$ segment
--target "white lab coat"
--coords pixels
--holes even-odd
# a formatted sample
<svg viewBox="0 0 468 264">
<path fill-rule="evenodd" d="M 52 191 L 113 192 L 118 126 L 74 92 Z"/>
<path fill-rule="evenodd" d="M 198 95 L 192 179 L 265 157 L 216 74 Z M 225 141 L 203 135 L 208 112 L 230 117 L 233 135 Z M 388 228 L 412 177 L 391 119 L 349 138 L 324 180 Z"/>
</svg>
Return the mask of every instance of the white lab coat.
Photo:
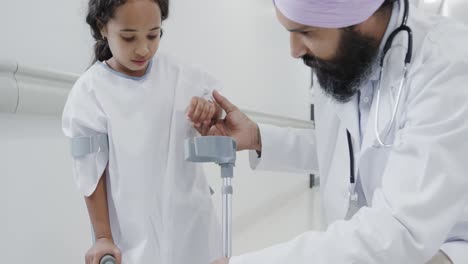
<svg viewBox="0 0 468 264">
<path fill-rule="evenodd" d="M 260 127 L 263 148 L 261 160 L 257 160 L 256 154 L 251 153 L 251 164 L 258 169 L 283 170 L 303 172 L 318 172 L 320 176 L 321 194 L 326 219 L 329 224 L 326 232 L 308 232 L 289 242 L 259 251 L 232 258 L 231 264 L 286 263 L 300 263 L 329 264 L 356 263 L 363 264 L 426 263 L 440 248 L 450 257 L 454 264 L 468 263 L 468 242 L 468 221 L 468 30 L 463 26 L 440 17 L 429 17 L 412 5 L 408 22 L 414 33 L 414 54 L 395 124 L 385 142 L 395 142 L 392 148 L 376 148 L 377 142 L 374 132 L 375 114 L 375 103 L 373 103 L 361 149 L 359 142 L 359 124 L 356 98 L 351 102 L 343 104 L 337 103 L 318 90 L 316 96 L 316 130 L 287 129 L 264 125 Z M 388 128 L 402 74 L 404 57 L 407 47 L 407 38 L 405 34 L 399 34 L 387 56 L 381 95 L 379 122 L 380 132 Z M 349 204 L 349 192 L 350 162 L 346 132 L 347 128 L 352 136 L 356 166 L 369 207 L 363 207 L 348 221 L 344 220 Z M 401 23 L 403 7 L 397 20 Z"/>
<path fill-rule="evenodd" d="M 111 230 L 115 242 L 122 252 L 123 264 L 159 263 L 184 264 L 189 263 L 206 264 L 221 256 L 220 225 L 214 210 L 209 187 L 200 165 L 184 161 L 184 138 L 195 136 L 195 132 L 185 115 L 185 110 L 193 96 L 210 96 L 213 89 L 219 89 L 219 83 L 205 73 L 190 67 L 183 67 L 168 56 L 158 53 L 154 58 L 145 76 L 141 78 L 131 78 L 114 71 L 102 62 L 98 62 L 81 76 L 71 91 L 63 113 L 63 131 L 69 137 L 89 136 L 99 132 L 107 134 L 109 139 L 109 151 L 90 154 L 82 158 L 74 159 L 74 175 L 79 189 L 83 195 L 87 196 L 93 193 L 100 177 L 107 165 L 107 185 Z"/>
</svg>

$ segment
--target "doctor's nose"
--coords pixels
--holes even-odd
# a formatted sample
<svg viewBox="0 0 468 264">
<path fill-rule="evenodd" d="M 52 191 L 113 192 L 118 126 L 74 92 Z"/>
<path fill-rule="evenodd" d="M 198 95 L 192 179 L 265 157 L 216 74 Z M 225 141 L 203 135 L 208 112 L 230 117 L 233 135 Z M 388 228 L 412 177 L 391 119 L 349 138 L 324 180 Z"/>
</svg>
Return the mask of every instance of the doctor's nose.
<svg viewBox="0 0 468 264">
<path fill-rule="evenodd" d="M 290 42 L 291 56 L 294 58 L 300 58 L 305 55 L 307 54 L 307 48 L 304 44 L 302 40 L 300 35 L 297 33 L 290 33 Z"/>
</svg>

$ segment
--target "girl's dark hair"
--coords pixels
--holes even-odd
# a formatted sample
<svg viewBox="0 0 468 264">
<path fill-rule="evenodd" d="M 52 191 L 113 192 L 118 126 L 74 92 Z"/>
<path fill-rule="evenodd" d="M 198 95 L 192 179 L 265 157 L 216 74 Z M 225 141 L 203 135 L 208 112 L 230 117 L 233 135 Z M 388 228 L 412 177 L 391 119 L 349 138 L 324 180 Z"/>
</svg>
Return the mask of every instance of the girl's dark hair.
<svg viewBox="0 0 468 264">
<path fill-rule="evenodd" d="M 88 13 L 86 17 L 86 21 L 89 25 L 91 29 L 91 33 L 96 42 L 94 46 L 94 56 L 93 63 L 97 61 L 102 61 L 110 59 L 112 57 L 112 53 L 107 42 L 101 34 L 101 28 L 114 16 L 114 12 L 116 8 L 124 4 L 125 4 L 126 0 L 90 0 L 88 4 Z M 169 13 L 169 0 L 154 0 L 154 2 L 158 4 L 160 8 L 162 21 L 167 20 Z"/>
</svg>

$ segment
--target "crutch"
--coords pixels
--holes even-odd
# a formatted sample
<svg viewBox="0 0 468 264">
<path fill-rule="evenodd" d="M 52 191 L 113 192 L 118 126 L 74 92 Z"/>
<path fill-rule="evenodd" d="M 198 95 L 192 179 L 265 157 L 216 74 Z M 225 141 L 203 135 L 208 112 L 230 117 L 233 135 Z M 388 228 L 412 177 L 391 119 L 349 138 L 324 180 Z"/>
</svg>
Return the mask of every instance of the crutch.
<svg viewBox="0 0 468 264">
<path fill-rule="evenodd" d="M 217 164 L 221 167 L 221 176 L 223 180 L 223 184 L 221 189 L 222 197 L 222 229 L 223 251 L 223 256 L 227 258 L 231 258 L 232 252 L 232 199 L 233 189 L 231 183 L 233 176 L 233 167 L 235 166 L 237 145 L 235 140 L 231 137 L 215 136 L 205 136 L 186 139 L 185 144 L 185 160 L 193 162 L 213 162 Z"/>
</svg>

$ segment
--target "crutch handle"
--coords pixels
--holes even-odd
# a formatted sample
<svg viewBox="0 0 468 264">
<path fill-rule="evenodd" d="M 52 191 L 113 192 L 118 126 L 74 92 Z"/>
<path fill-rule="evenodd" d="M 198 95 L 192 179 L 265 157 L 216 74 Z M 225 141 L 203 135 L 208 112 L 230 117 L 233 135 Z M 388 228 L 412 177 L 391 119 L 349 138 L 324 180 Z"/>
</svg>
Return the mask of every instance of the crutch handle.
<svg viewBox="0 0 468 264">
<path fill-rule="evenodd" d="M 117 264 L 117 262 L 115 258 L 111 255 L 107 254 L 108 255 L 104 255 L 101 259 L 99 263 L 102 264 Z"/>
</svg>

